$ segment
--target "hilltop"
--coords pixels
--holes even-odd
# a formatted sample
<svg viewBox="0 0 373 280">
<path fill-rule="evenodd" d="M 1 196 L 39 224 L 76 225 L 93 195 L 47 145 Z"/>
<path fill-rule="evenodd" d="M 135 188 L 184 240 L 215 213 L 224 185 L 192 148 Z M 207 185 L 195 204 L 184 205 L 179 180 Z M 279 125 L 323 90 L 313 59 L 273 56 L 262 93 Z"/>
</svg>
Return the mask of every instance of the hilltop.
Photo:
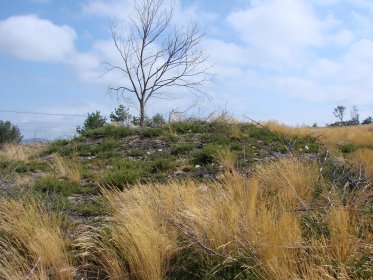
<svg viewBox="0 0 373 280">
<path fill-rule="evenodd" d="M 230 120 L 217 120 L 211 122 L 199 121 L 173 122 L 163 126 L 143 129 L 109 125 L 85 132 L 73 139 L 26 145 L 6 145 L 0 151 L 0 193 L 3 202 L 0 208 L 0 220 L 7 223 L 19 214 L 18 220 L 0 229 L 0 251 L 8 252 L 9 248 L 14 248 L 12 257 L 0 262 L 0 278 L 11 274 L 22 262 L 22 268 L 17 275 L 22 278 L 33 270 L 36 278 L 46 275 L 52 279 L 102 279 L 118 277 L 124 279 L 229 279 L 282 279 L 302 276 L 306 279 L 322 279 L 331 275 L 349 279 L 370 279 L 372 260 L 367 249 L 372 239 L 370 224 L 373 164 L 373 126 L 338 128 L 292 128 L 274 123 L 240 123 Z M 38 243 L 37 228 L 42 228 L 53 241 L 54 256 Z M 16 243 L 26 238 L 36 243 L 32 245 Z M 299 257 L 303 258 L 304 264 L 293 265 Z M 18 227 L 28 228 L 27 233 L 22 233 Z M 322 253 L 324 246 L 333 248 Z M 15 244 L 6 238 L 18 240 Z M 291 246 L 295 249 L 279 249 Z M 20 258 L 25 252 L 29 256 Z"/>
</svg>

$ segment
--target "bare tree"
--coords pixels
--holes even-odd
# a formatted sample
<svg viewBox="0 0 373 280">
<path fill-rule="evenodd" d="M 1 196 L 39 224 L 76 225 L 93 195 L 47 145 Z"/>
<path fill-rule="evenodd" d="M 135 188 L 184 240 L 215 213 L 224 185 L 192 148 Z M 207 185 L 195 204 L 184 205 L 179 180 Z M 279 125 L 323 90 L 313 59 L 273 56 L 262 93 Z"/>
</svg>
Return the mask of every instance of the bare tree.
<svg viewBox="0 0 373 280">
<path fill-rule="evenodd" d="M 344 106 L 340 106 L 340 105 L 336 107 L 333 112 L 333 115 L 340 120 L 341 124 L 343 122 L 344 114 L 344 113 L 346 109 L 346 107 Z"/>
<path fill-rule="evenodd" d="M 359 118 L 360 117 L 358 107 L 354 105 L 352 108 L 350 114 L 351 112 L 351 123 L 354 125 L 358 125 L 360 123 Z"/>
<path fill-rule="evenodd" d="M 162 0 L 136 0 L 134 4 L 134 14 L 128 17 L 129 21 L 128 34 L 124 35 L 118 31 L 117 25 L 111 24 L 112 38 L 116 49 L 121 59 L 120 65 L 114 65 L 106 61 L 107 72 L 116 71 L 123 73 L 126 78 L 120 86 L 116 87 L 110 86 L 108 90 L 109 94 L 116 94 L 118 98 L 135 97 L 140 111 L 140 126 L 144 126 L 146 104 L 151 97 L 171 99 L 171 95 L 167 94 L 167 87 L 181 87 L 196 92 L 202 92 L 200 86 L 210 79 L 208 68 L 205 64 L 207 58 L 200 46 L 203 35 L 195 23 L 183 28 L 178 28 L 171 23 L 174 13 L 174 5 L 165 8 Z"/>
</svg>

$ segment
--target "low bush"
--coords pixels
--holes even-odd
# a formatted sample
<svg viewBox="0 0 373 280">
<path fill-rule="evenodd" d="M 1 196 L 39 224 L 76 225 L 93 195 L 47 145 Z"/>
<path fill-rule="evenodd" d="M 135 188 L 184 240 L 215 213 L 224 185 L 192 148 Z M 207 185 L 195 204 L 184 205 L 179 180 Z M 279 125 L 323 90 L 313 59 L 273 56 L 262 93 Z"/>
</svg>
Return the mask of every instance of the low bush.
<svg viewBox="0 0 373 280">
<path fill-rule="evenodd" d="M 60 179 L 52 177 L 47 177 L 39 180 L 35 182 L 35 184 L 32 189 L 33 192 L 47 195 L 50 194 L 58 194 L 63 196 L 66 197 L 70 196 L 74 194 L 85 193 L 89 192 L 88 188 L 83 187 L 75 182 L 73 182 L 69 180 Z"/>
<path fill-rule="evenodd" d="M 24 173 L 31 172 L 39 170 L 44 171 L 48 169 L 48 164 L 44 162 L 38 161 L 32 161 L 30 162 L 25 163 L 19 162 L 14 162 L 12 163 L 13 167 L 15 165 L 14 171 L 20 173 Z"/>
<path fill-rule="evenodd" d="M 194 153 L 193 157 L 194 157 L 193 161 L 195 164 L 199 164 L 203 165 L 210 164 L 216 161 L 216 156 L 221 147 L 216 145 L 208 145 L 206 146 L 200 150 Z"/>
<path fill-rule="evenodd" d="M 208 129 L 208 124 L 204 122 L 192 121 L 188 122 L 176 122 L 170 123 L 171 129 L 175 131 L 180 134 L 191 133 L 202 133 L 207 131 Z"/>
<path fill-rule="evenodd" d="M 0 121 L 0 145 L 2 145 L 6 143 L 19 143 L 22 139 L 22 137 L 19 128 L 8 121 Z"/>
<path fill-rule="evenodd" d="M 175 168 L 176 164 L 174 159 L 169 157 L 164 157 L 166 158 L 158 158 L 154 160 L 151 164 L 151 172 L 154 173 L 166 172 L 171 170 Z"/>
<path fill-rule="evenodd" d="M 179 143 L 181 144 L 177 144 L 172 147 L 171 154 L 179 156 L 180 155 L 184 155 L 190 153 L 194 148 L 196 146 L 192 143 Z"/>
<path fill-rule="evenodd" d="M 123 138 L 129 136 L 133 134 L 133 130 L 131 128 L 123 126 L 105 125 L 107 126 L 100 127 L 95 129 L 91 129 L 84 132 L 83 135 L 87 137 L 93 137 L 97 136 L 102 137 L 109 137 L 118 139 Z"/>
<path fill-rule="evenodd" d="M 102 116 L 101 115 L 99 111 L 95 111 L 97 112 L 89 113 L 88 113 L 87 117 L 85 120 L 83 127 L 78 126 L 76 130 L 79 134 L 82 134 L 88 131 L 89 130 L 100 128 L 105 126 L 106 124 L 106 118 Z"/>
<path fill-rule="evenodd" d="M 355 152 L 358 148 L 358 147 L 352 144 L 343 144 L 345 145 L 340 145 L 339 147 L 341 151 L 342 152 L 346 154 Z"/>
<path fill-rule="evenodd" d="M 141 130 L 141 136 L 145 138 L 152 138 L 157 137 L 162 135 L 163 131 L 161 128 L 145 128 Z"/>
<path fill-rule="evenodd" d="M 40 155 L 43 156 L 48 155 L 53 153 L 57 153 L 63 156 L 66 156 L 71 154 L 72 152 L 72 147 L 71 143 L 67 140 L 63 139 L 59 140 L 57 140 L 52 142 L 41 151 Z"/>
<path fill-rule="evenodd" d="M 132 185 L 136 183 L 140 178 L 141 173 L 140 170 L 136 169 L 119 169 L 112 171 L 108 172 L 107 171 L 102 180 L 102 184 L 105 185 L 114 186 L 119 188 L 120 189 L 127 185 Z"/>
<path fill-rule="evenodd" d="M 213 133 L 209 134 L 205 134 L 201 137 L 202 141 L 212 144 L 221 145 L 226 145 L 230 144 L 231 141 L 226 135 L 222 134 L 216 134 Z"/>
</svg>

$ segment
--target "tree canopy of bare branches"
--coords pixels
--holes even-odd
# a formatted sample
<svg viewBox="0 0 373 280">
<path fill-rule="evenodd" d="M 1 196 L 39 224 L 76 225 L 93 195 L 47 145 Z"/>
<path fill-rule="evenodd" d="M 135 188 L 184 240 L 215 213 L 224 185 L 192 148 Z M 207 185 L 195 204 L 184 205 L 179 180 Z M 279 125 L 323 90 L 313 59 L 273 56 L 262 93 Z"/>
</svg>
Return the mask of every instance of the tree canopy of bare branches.
<svg viewBox="0 0 373 280">
<path fill-rule="evenodd" d="M 127 35 L 119 32 L 117 24 L 111 24 L 111 31 L 113 42 L 121 60 L 120 65 L 114 65 L 106 61 L 107 72 L 119 71 L 126 77 L 119 86 L 113 87 L 109 85 L 108 92 L 115 95 L 119 98 L 135 97 L 140 113 L 140 126 L 144 126 L 145 114 L 145 107 L 150 98 L 154 97 L 170 99 L 171 95 L 167 92 L 167 88 L 174 87 L 182 87 L 194 92 L 201 92 L 201 85 L 210 79 L 206 62 L 207 57 L 200 46 L 203 35 L 196 24 L 190 24 L 185 27 L 177 27 L 171 22 L 174 15 L 174 5 L 165 6 L 162 0 L 136 0 L 134 4 L 134 14 L 128 16 L 129 23 Z"/>
</svg>

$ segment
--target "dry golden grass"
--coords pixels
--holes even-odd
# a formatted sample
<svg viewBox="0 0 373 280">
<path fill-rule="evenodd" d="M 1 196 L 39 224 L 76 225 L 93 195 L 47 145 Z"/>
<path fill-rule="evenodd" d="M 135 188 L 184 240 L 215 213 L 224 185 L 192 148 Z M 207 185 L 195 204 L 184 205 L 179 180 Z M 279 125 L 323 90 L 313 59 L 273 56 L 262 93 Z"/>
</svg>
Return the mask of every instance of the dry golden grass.
<svg viewBox="0 0 373 280">
<path fill-rule="evenodd" d="M 3 145 L 0 149 L 0 158 L 2 158 L 9 161 L 20 161 L 27 162 L 31 159 L 35 158 L 39 153 L 41 149 L 45 148 L 45 144 L 38 143 L 26 145 L 21 144 L 17 144 L 11 143 L 12 144 L 7 144 Z"/>
<path fill-rule="evenodd" d="M 355 168 L 360 168 L 365 171 L 366 171 L 367 175 L 373 176 L 373 149 L 363 148 L 359 148 L 349 156 L 350 161 L 351 161 Z"/>
<path fill-rule="evenodd" d="M 93 257 L 103 268 L 111 279 L 161 279 L 167 274 L 169 261 L 185 246 L 206 254 L 204 258 L 209 258 L 226 256 L 226 260 L 241 261 L 240 265 L 250 270 L 253 260 L 260 269 L 264 279 L 346 279 L 353 278 L 355 271 L 348 267 L 348 262 L 360 254 L 365 254 L 363 240 L 359 239 L 359 214 L 342 206 L 341 201 L 336 194 L 331 195 L 329 190 L 319 196 L 329 198 L 329 209 L 312 209 L 315 188 L 318 183 L 318 168 L 315 164 L 302 161 L 296 158 L 288 158 L 268 164 L 257 169 L 252 178 L 246 179 L 233 170 L 228 170 L 221 181 L 201 184 L 190 181 L 148 186 L 140 185 L 124 191 L 112 191 L 104 190 L 104 195 L 112 209 L 113 222 L 110 227 L 94 238 L 85 241 Z M 321 235 L 309 228 L 325 227 L 330 234 Z M 365 242 L 371 240 L 371 232 L 367 231 Z M 304 217 L 311 217 L 310 222 Z M 314 216 L 319 218 L 316 222 Z"/>
<path fill-rule="evenodd" d="M 355 243 L 353 239 L 353 234 L 354 226 L 351 220 L 349 211 L 341 207 L 336 207 L 331 209 L 329 213 L 327 218 L 328 226 L 330 231 L 330 235 L 332 247 L 331 246 L 332 253 L 336 260 L 340 263 L 344 263 L 348 260 L 349 256 L 353 255 L 356 248 L 353 243 Z"/>
<path fill-rule="evenodd" d="M 70 180 L 79 184 L 81 183 L 81 168 L 76 156 L 74 156 L 74 154 L 72 159 L 65 159 L 58 154 L 53 154 L 53 161 L 52 168 L 54 171 L 56 176 L 66 178 Z"/>
<path fill-rule="evenodd" d="M 16 174 L 15 177 L 16 184 L 21 187 L 24 187 L 31 186 L 35 179 L 32 175 L 26 174 Z"/>
<path fill-rule="evenodd" d="M 266 126 L 272 131 L 281 133 L 287 135 L 293 136 L 300 135 L 308 135 L 321 136 L 321 139 L 327 144 L 334 147 L 338 145 L 351 144 L 361 146 L 365 146 L 373 148 L 373 125 L 348 126 L 338 127 L 324 127 L 320 128 L 302 127 L 292 127 L 279 123 L 275 121 L 270 121 L 263 123 Z"/>
<path fill-rule="evenodd" d="M 68 251 L 69 247 L 69 243 L 61 230 L 62 220 L 60 216 L 53 214 L 46 214 L 35 201 L 24 203 L 13 201 L 1 200 L 0 205 L 0 251 L 2 256 L 0 259 L 0 278 L 12 280 L 25 279 L 58 279 L 64 280 L 73 279 L 74 271 L 71 258 Z"/>
<path fill-rule="evenodd" d="M 287 207 L 299 208 L 308 206 L 312 199 L 315 188 L 316 181 L 318 177 L 318 167 L 316 163 L 303 162 L 296 158 L 284 158 L 269 165 L 264 165 L 257 168 L 256 175 L 259 180 L 261 185 L 266 188 L 266 192 L 276 194 L 271 197 L 267 198 L 273 200 L 273 203 Z"/>
<path fill-rule="evenodd" d="M 220 165 L 222 166 L 224 170 L 234 170 L 236 167 L 237 159 L 235 154 L 228 148 L 226 148 L 219 150 L 217 153 L 216 158 Z"/>
<path fill-rule="evenodd" d="M 93 250 L 95 255 L 94 260 L 101 264 L 110 279 L 137 279 L 152 280 L 163 279 L 164 275 L 167 270 L 169 260 L 175 253 L 177 249 L 176 236 L 176 231 L 169 227 L 160 213 L 156 208 L 153 200 L 156 189 L 143 186 L 130 190 L 126 190 L 122 192 L 116 191 L 104 191 L 104 195 L 112 209 L 113 219 L 114 223 L 108 228 L 104 229 L 99 237 L 95 236 L 92 240 L 85 238 L 79 240 L 79 247 L 88 252 Z"/>
</svg>

